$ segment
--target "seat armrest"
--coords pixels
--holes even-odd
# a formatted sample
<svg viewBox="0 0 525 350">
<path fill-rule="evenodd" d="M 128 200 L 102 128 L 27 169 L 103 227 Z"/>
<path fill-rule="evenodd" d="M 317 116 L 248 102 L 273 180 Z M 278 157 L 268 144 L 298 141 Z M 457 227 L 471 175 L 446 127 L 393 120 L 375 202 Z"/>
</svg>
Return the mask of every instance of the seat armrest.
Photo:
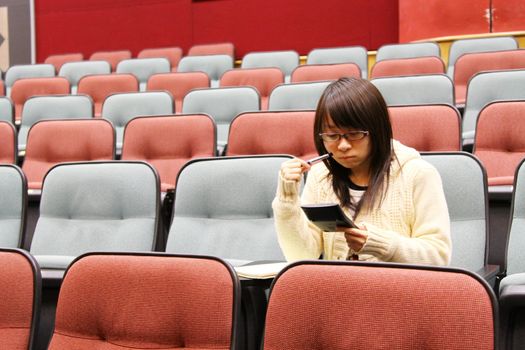
<svg viewBox="0 0 525 350">
<path fill-rule="evenodd" d="M 475 272 L 479 275 L 493 287 L 495 286 L 497 277 L 500 271 L 500 266 L 498 265 L 486 265 L 481 269 L 480 269 Z"/>
</svg>

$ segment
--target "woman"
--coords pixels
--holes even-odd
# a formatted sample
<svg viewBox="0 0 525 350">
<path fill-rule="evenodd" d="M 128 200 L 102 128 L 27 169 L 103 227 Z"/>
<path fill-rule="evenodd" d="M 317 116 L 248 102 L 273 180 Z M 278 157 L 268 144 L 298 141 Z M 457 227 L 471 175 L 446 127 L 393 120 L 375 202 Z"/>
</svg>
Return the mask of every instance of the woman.
<svg viewBox="0 0 525 350">
<path fill-rule="evenodd" d="M 385 101 L 375 86 L 366 80 L 351 78 L 343 78 L 329 85 L 320 99 L 315 115 L 314 134 L 316 147 L 319 154 L 332 153 L 332 157 L 312 166 L 296 158 L 282 164 L 276 198 L 272 201 L 279 242 L 287 260 L 312 259 L 321 258 L 333 260 L 351 259 L 385 261 L 420 264 L 447 265 L 450 260 L 451 249 L 450 234 L 450 220 L 440 177 L 436 169 L 421 158 L 418 152 L 392 139 L 392 131 Z M 307 219 L 299 205 L 316 203 L 339 203 L 347 215 L 354 218 L 358 228 L 337 227 L 338 232 L 323 232 Z M 302 195 L 299 200 L 300 184 L 303 173 L 309 171 Z"/>
</svg>

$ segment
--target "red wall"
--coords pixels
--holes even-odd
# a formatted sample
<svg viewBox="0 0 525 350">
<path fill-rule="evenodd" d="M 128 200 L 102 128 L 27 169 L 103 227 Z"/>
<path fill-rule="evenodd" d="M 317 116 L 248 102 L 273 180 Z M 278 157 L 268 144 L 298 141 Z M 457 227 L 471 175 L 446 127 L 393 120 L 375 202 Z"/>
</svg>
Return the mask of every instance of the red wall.
<svg viewBox="0 0 525 350">
<path fill-rule="evenodd" d="M 398 42 L 398 13 L 397 0 L 323 0 L 239 0 L 35 0 L 37 61 L 41 62 L 50 54 L 81 52 L 87 57 L 94 51 L 130 49 L 135 56 L 144 47 L 181 46 L 185 51 L 193 44 L 230 41 L 235 44 L 238 59 L 250 51 L 293 49 L 304 55 L 314 48 L 353 45 L 361 45 L 369 49 L 375 49 L 383 44 Z"/>
</svg>

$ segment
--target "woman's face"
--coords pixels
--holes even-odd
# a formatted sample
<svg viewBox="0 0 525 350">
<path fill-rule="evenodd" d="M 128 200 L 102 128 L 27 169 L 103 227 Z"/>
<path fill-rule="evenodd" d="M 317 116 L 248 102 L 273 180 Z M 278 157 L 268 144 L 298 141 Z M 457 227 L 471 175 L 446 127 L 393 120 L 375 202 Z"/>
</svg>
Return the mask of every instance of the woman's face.
<svg viewBox="0 0 525 350">
<path fill-rule="evenodd" d="M 338 141 L 332 141 L 322 140 L 327 151 L 333 153 L 333 159 L 346 168 L 353 169 L 351 171 L 369 173 L 371 148 L 370 135 L 367 133 L 353 133 L 361 130 L 350 128 L 341 129 L 334 124 L 330 116 L 327 116 L 326 121 L 323 127 L 322 133 L 331 134 L 345 134 L 352 133 L 346 137 L 347 138 L 340 136 Z M 349 140 L 355 137 L 363 137 L 358 140 Z"/>
</svg>

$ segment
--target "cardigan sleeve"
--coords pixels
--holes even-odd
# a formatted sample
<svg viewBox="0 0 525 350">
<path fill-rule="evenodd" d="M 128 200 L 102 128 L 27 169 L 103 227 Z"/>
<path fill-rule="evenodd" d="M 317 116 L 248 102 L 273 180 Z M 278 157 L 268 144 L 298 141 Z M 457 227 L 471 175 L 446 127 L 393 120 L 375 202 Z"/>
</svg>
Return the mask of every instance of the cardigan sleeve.
<svg viewBox="0 0 525 350">
<path fill-rule="evenodd" d="M 300 182 L 288 181 L 284 180 L 279 174 L 277 193 L 272 203 L 276 229 L 280 246 L 287 260 L 292 261 L 304 259 L 318 259 L 323 251 L 323 242 L 322 231 L 310 222 L 300 207 L 301 203 L 315 203 L 317 198 L 315 189 L 317 180 L 314 172 L 309 172 L 301 200 L 299 199 L 300 186 Z"/>
<path fill-rule="evenodd" d="M 367 241 L 359 253 L 372 255 L 383 261 L 388 261 L 404 263 L 438 265 L 449 265 L 451 253 L 450 219 L 440 176 L 437 170 L 429 165 L 418 170 L 414 178 L 412 192 L 413 204 L 415 209 L 411 232 L 409 236 L 379 228 L 365 222 L 368 233 Z"/>
</svg>

